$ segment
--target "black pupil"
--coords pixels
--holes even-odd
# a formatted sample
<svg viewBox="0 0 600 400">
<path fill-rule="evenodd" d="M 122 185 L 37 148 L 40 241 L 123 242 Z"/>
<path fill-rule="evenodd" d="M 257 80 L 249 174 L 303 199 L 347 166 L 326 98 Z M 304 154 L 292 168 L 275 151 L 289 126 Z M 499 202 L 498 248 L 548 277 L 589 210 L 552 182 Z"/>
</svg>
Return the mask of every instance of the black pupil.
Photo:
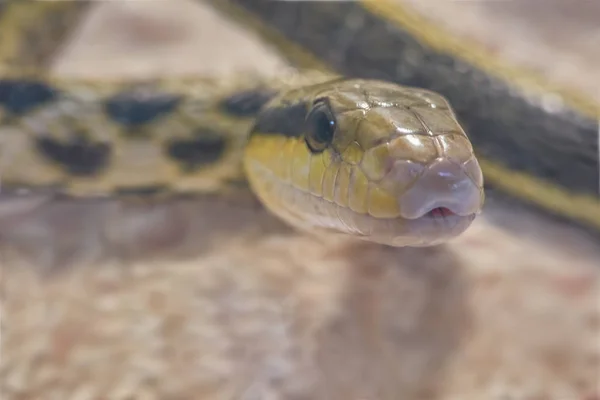
<svg viewBox="0 0 600 400">
<path fill-rule="evenodd" d="M 335 127 L 335 123 L 328 115 L 325 111 L 320 110 L 316 110 L 313 117 L 314 138 L 317 142 L 324 143 L 329 143 L 333 138 Z"/>
</svg>

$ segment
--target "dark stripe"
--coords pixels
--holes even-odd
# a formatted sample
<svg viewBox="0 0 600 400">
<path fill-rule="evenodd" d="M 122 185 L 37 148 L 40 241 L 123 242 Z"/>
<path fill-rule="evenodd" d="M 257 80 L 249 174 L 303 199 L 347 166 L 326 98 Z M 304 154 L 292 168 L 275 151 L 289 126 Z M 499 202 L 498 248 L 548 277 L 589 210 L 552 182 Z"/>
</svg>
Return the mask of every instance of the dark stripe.
<svg viewBox="0 0 600 400">
<path fill-rule="evenodd" d="M 150 93 L 134 90 L 120 93 L 108 99 L 105 104 L 105 109 L 108 115 L 115 121 L 128 127 L 138 127 L 152 122 L 164 115 L 170 112 L 178 105 L 181 100 L 180 96 L 162 93 Z"/>
<path fill-rule="evenodd" d="M 36 140 L 37 149 L 47 158 L 58 164 L 71 174 L 78 176 L 92 176 L 98 173 L 107 165 L 110 154 L 110 147 L 104 143 L 94 143 L 81 136 L 69 142 L 63 143 L 47 137 L 43 137 Z"/>
<path fill-rule="evenodd" d="M 195 170 L 200 167 L 208 164 L 212 164 L 218 161 L 226 150 L 226 140 L 224 136 L 214 132 L 204 131 L 198 133 L 194 139 L 178 140 L 174 140 L 169 143 L 167 149 L 167 156 L 181 164 L 183 169 L 190 171 Z"/>
<path fill-rule="evenodd" d="M 282 135 L 288 137 L 299 137 L 303 135 L 305 130 L 305 122 L 308 111 L 308 105 L 305 101 L 287 106 L 283 106 L 268 108 L 262 111 L 257 117 L 255 125 L 251 131 L 251 135 L 256 133 L 267 134 L 273 134 Z"/>
<path fill-rule="evenodd" d="M 51 87 L 41 82 L 26 80 L 0 79 L 0 107 L 17 116 L 24 114 L 33 109 L 54 100 L 57 96 L 57 92 Z"/>
<path fill-rule="evenodd" d="M 248 117 L 256 115 L 264 105 L 276 95 L 276 91 L 260 88 L 237 93 L 223 100 L 219 107 L 224 111 L 230 114 L 241 117 Z"/>
</svg>

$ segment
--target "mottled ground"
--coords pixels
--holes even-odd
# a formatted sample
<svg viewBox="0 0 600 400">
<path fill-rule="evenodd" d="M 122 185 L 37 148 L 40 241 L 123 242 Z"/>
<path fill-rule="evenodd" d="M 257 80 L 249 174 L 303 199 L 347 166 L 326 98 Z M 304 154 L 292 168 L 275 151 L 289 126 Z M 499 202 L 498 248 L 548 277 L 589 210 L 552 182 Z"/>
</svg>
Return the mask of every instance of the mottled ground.
<svg viewBox="0 0 600 400">
<path fill-rule="evenodd" d="M 599 246 L 583 234 L 517 209 L 507 209 L 492 200 L 470 230 L 445 247 L 419 249 L 391 249 L 339 239 L 306 237 L 285 227 L 248 198 L 188 201 L 149 205 L 110 202 L 82 203 L 55 202 L 42 199 L 0 201 L 0 261 L 2 265 L 2 349 L 0 367 L 2 399 L 344 399 L 369 400 L 406 399 L 591 400 L 600 395 L 597 384 L 600 375 Z M 209 11 L 183 1 L 178 3 L 156 2 L 100 3 L 56 62 L 57 74 L 103 77 L 201 73 L 220 75 L 250 70 L 276 74 L 286 65 L 248 34 Z"/>
</svg>

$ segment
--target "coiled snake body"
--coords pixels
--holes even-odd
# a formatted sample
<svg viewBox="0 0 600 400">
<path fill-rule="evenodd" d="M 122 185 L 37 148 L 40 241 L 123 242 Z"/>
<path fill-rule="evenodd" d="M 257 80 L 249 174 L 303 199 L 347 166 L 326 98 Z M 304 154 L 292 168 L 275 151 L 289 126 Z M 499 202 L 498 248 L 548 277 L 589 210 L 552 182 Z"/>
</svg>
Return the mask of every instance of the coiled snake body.
<svg viewBox="0 0 600 400">
<path fill-rule="evenodd" d="M 437 93 L 376 80 L 349 79 L 317 73 L 266 81 L 218 82 L 205 79 L 103 84 L 59 81 L 47 78 L 9 74 L 0 79 L 0 176 L 3 191 L 20 193 L 45 189 L 76 196 L 163 193 L 219 193 L 246 177 L 252 190 L 271 212 L 296 227 L 307 230 L 327 230 L 394 246 L 416 246 L 437 244 L 464 232 L 483 205 L 483 177 L 469 141 L 446 100 Z"/>
</svg>

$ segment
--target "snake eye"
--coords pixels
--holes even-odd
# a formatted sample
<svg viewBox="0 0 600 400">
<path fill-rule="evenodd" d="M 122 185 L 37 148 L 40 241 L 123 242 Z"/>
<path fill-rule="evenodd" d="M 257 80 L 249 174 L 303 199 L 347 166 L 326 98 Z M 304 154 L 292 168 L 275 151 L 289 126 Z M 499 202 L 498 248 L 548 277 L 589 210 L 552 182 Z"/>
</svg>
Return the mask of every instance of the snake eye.
<svg viewBox="0 0 600 400">
<path fill-rule="evenodd" d="M 307 131 L 305 136 L 305 140 L 312 153 L 319 153 L 325 150 L 332 142 L 336 128 L 336 122 L 332 112 L 329 106 L 325 100 L 318 100 L 308 115 L 306 121 L 307 127 Z"/>
</svg>

